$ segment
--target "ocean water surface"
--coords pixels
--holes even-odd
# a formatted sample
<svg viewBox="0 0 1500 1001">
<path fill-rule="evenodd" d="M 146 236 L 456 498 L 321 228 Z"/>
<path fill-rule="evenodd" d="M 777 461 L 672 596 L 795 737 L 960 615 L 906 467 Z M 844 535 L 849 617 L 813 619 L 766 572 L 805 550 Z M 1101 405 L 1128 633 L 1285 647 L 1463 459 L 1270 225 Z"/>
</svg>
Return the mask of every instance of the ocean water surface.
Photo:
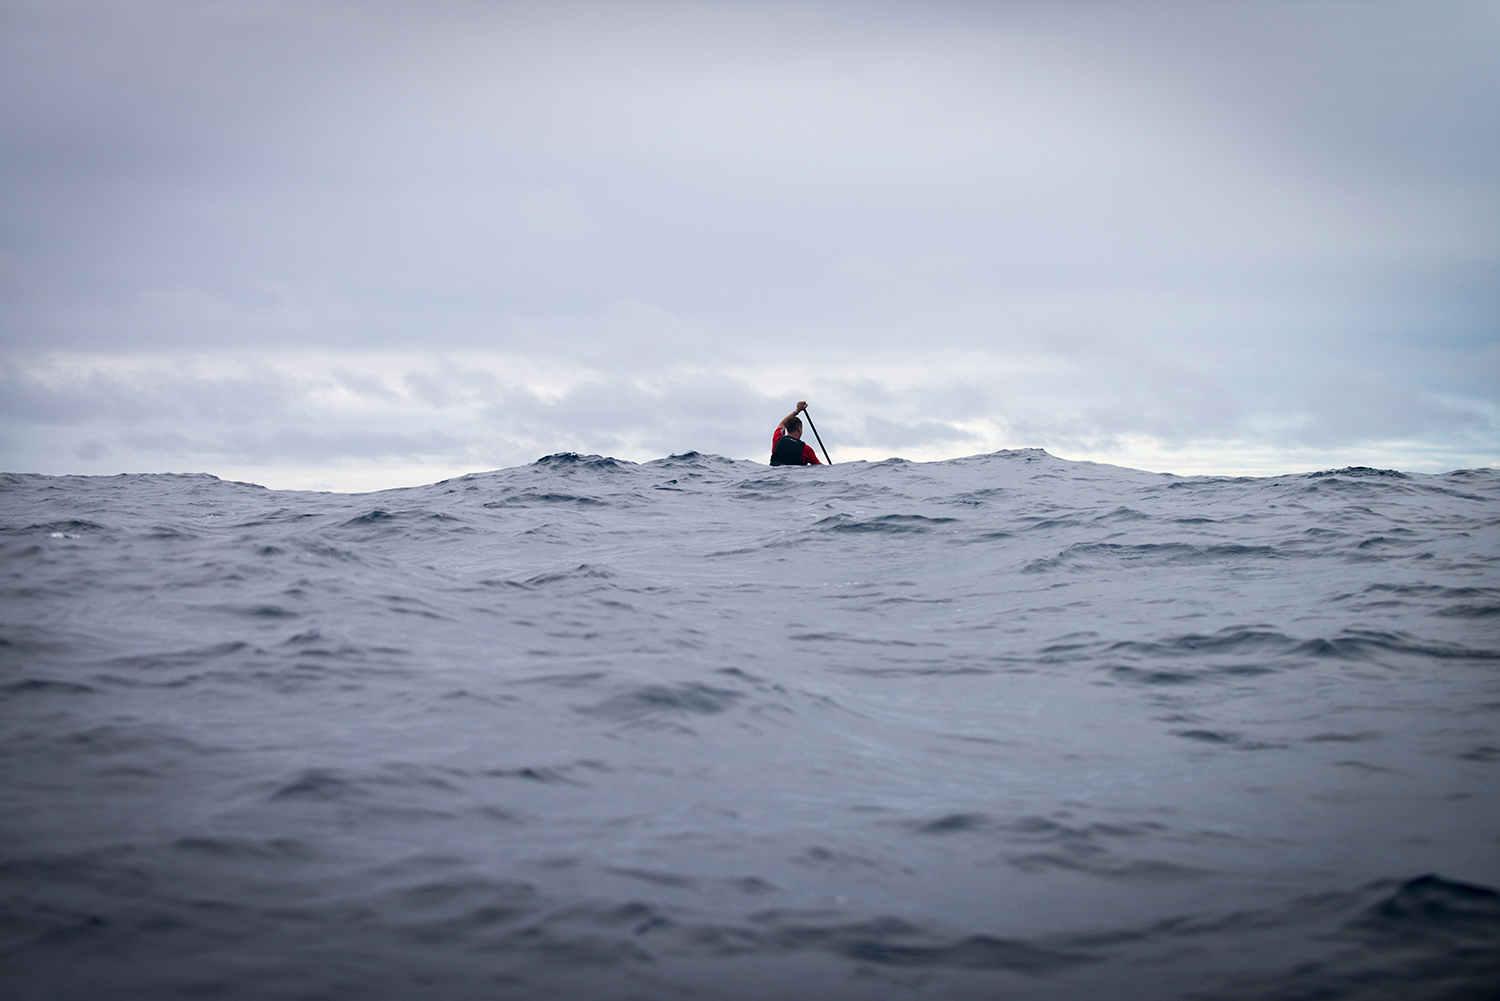
<svg viewBox="0 0 1500 1001">
<path fill-rule="evenodd" d="M 0 477 L 0 994 L 13 999 L 784 998 L 1495 999 L 1500 987 L 1500 470 L 1423 475 L 1359 468 L 1268 478 L 1181 477 L 1075 462 L 1027 449 L 955 460 L 777 468 L 692 453 L 640 464 L 573 454 L 416 488 L 357 495 L 277 491 L 202 476 Z"/>
</svg>

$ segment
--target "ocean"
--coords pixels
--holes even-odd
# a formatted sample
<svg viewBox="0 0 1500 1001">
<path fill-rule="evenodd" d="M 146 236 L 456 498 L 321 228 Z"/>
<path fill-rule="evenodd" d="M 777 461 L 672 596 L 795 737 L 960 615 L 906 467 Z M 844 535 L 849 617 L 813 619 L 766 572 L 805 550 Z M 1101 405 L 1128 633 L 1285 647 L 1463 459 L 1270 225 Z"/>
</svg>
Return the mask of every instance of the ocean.
<svg viewBox="0 0 1500 1001">
<path fill-rule="evenodd" d="M 1487 999 L 1500 994 L 1500 469 L 1421 475 L 1361 467 L 1265 478 L 1160 475 L 1018 449 L 947 461 L 776 467 L 694 453 L 641 463 L 570 454 L 415 488 L 360 494 L 277 491 L 202 475 L 0 476 L 0 807 L 0 994 L 11 999 L 1194 999 Z"/>
</svg>

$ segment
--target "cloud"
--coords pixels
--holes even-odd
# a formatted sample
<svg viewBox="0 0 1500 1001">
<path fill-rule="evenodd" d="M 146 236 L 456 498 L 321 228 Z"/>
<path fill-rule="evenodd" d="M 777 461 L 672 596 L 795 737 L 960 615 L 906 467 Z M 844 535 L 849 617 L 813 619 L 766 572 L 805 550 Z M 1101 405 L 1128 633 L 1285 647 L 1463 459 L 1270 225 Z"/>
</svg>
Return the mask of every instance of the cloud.
<svg viewBox="0 0 1500 1001">
<path fill-rule="evenodd" d="M 1499 17 L 1489 4 L 918 3 L 399 3 L 380 0 L 187 5 L 157 0 L 2 0 L 8 29 L 0 37 L 0 191 L 0 417 L 8 426 L 3 463 L 102 472 L 115 463 L 414 463 L 446 468 L 525 460 L 563 447 L 644 457 L 689 448 L 760 457 L 771 424 L 804 395 L 846 455 L 935 457 L 1016 444 L 1136 462 L 1186 454 L 1304 462 L 1308 449 L 1386 448 L 1406 464 L 1495 461 L 1500 316 Z"/>
<path fill-rule="evenodd" d="M 1001 364 L 956 357 L 943 369 L 870 373 L 858 365 L 813 376 L 765 368 L 735 372 L 664 368 L 648 378 L 565 365 L 549 372 L 526 367 L 535 361 L 497 354 L 393 355 L 351 353 L 130 357 L 103 364 L 97 356 L 55 356 L 6 367 L 0 385 L 0 415 L 11 430 L 3 452 L 8 469 L 105 472 L 159 468 L 222 470 L 287 485 L 368 483 L 372 470 L 398 463 L 405 476 L 427 469 L 434 477 L 525 462 L 559 450 L 610 454 L 638 461 L 693 450 L 765 461 L 771 429 L 797 398 L 811 399 L 820 434 L 836 461 L 902 457 L 928 459 L 1014 447 L 1044 447 L 1067 457 L 1111 459 L 1197 472 L 1200 453 L 1231 469 L 1274 467 L 1277 449 L 1284 468 L 1384 450 L 1386 466 L 1483 465 L 1500 424 L 1498 408 L 1445 398 L 1359 372 L 1237 389 L 1182 362 L 1124 345 L 1094 344 L 1110 361 L 1107 368 L 1085 352 L 1079 359 L 1056 343 Z"/>
<path fill-rule="evenodd" d="M 285 416 L 297 410 L 306 388 L 287 378 L 258 366 L 225 377 L 186 372 L 177 364 L 136 370 L 128 374 L 97 370 L 70 371 L 49 365 L 33 371 L 13 365 L 0 366 L 0 415 L 12 423 L 83 425 L 97 422 L 128 426 L 158 420 L 229 423 L 262 419 L 268 415 Z"/>
</svg>

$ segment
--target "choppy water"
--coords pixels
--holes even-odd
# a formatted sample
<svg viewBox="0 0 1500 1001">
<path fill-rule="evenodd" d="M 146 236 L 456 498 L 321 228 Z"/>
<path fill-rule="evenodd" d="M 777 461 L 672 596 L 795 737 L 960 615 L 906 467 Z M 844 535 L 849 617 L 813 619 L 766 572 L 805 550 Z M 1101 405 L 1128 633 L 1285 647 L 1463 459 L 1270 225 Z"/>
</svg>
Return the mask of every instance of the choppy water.
<svg viewBox="0 0 1500 1001">
<path fill-rule="evenodd" d="M 0 981 L 11 998 L 1495 998 L 1500 992 L 1500 470 L 1412 476 L 1362 469 L 1275 478 L 1174 478 L 1017 451 L 944 462 L 777 468 L 693 454 L 638 465 L 575 455 L 418 488 L 363 495 L 278 492 L 201 476 L 0 477 L 4 599 L 0 611 Z"/>
</svg>

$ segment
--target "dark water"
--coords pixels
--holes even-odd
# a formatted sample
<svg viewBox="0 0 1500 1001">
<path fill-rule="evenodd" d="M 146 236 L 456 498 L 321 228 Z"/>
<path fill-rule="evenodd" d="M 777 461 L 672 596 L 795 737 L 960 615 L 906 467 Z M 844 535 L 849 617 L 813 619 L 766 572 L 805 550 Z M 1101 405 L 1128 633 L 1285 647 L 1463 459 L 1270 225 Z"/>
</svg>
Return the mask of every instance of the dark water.
<svg viewBox="0 0 1500 1001">
<path fill-rule="evenodd" d="M 1423 476 L 1363 469 L 1271 478 L 1176 478 L 1018 452 L 950 461 L 778 469 L 693 454 L 639 465 L 572 455 L 419 488 L 363 495 L 276 492 L 201 476 L 0 477 L 0 770 L 0 994 L 8 998 L 951 998 L 1496 999 L 1500 989 L 1500 471 Z"/>
</svg>

